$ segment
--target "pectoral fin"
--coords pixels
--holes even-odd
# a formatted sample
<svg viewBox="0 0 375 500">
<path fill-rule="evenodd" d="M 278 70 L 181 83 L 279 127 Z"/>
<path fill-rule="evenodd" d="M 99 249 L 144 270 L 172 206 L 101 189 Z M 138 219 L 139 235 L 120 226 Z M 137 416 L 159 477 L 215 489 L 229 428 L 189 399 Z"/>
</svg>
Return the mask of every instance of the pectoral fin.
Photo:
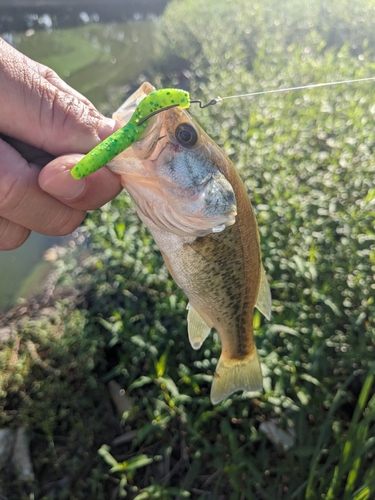
<svg viewBox="0 0 375 500">
<path fill-rule="evenodd" d="M 264 268 L 261 265 L 261 275 L 260 286 L 257 299 L 255 306 L 266 318 L 269 321 L 271 317 L 272 301 L 271 294 L 269 285 Z"/>
<path fill-rule="evenodd" d="M 195 309 L 194 309 L 189 303 L 187 307 L 188 311 L 187 321 L 188 323 L 188 334 L 190 343 L 193 349 L 198 350 L 201 346 L 211 331 L 211 327 L 207 324 Z"/>
</svg>

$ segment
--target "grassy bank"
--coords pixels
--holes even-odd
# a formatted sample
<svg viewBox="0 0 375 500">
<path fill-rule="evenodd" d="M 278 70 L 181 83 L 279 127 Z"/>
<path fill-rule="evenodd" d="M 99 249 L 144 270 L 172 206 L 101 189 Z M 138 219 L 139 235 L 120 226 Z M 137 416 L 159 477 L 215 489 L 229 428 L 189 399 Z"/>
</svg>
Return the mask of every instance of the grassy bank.
<svg viewBox="0 0 375 500">
<path fill-rule="evenodd" d="M 1 471 L 2 494 L 9 499 L 39 498 L 104 499 L 114 498 L 159 499 L 370 499 L 375 497 L 374 434 L 375 239 L 374 84 L 366 83 L 239 100 L 229 100 L 204 111 L 194 110 L 195 117 L 232 159 L 245 182 L 257 214 L 266 271 L 270 278 L 273 296 L 273 318 L 268 324 L 256 316 L 256 337 L 265 376 L 265 391 L 250 400 L 237 394 L 214 408 L 209 400 L 210 383 L 220 351 L 219 339 L 213 334 L 198 353 L 191 349 L 186 334 L 186 299 L 171 280 L 150 235 L 140 223 L 127 194 L 87 217 L 84 233 L 91 250 L 78 258 L 71 252 L 59 261 L 54 288 L 55 302 L 47 295 L 38 310 L 32 304 L 4 319 L 1 327 L 8 346 L 0 351 L 1 385 L 1 426 L 28 427 L 36 481 L 24 484 L 16 481 L 10 468 Z M 188 85 L 193 96 L 204 99 L 272 88 L 374 76 L 374 1 L 355 0 L 350 2 L 291 1 L 235 2 L 190 0 L 170 3 L 161 21 L 156 70 L 148 77 L 159 85 Z M 126 411 L 119 417 L 107 384 L 115 380 L 127 393 L 121 397 Z M 261 431 L 268 422 L 268 435 Z M 161 71 L 169 65 L 174 71 Z"/>
</svg>

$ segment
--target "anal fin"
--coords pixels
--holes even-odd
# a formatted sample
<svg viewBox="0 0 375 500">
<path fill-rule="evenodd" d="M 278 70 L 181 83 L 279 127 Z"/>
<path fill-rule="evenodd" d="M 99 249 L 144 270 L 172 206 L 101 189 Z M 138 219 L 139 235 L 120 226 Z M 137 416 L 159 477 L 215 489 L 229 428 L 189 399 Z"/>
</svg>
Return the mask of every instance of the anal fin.
<svg viewBox="0 0 375 500">
<path fill-rule="evenodd" d="M 249 391 L 253 392 L 262 390 L 263 386 L 263 377 L 257 351 L 255 349 L 249 356 L 243 359 L 223 359 L 223 356 L 220 357 L 213 380 L 212 384 L 210 397 L 213 404 L 217 404 L 238 390 Z"/>
<path fill-rule="evenodd" d="M 190 343 L 193 349 L 198 350 L 201 346 L 211 331 L 211 327 L 206 323 L 200 315 L 194 308 L 190 303 L 187 307 L 188 311 L 187 321 L 188 325 L 188 334 Z"/>
</svg>

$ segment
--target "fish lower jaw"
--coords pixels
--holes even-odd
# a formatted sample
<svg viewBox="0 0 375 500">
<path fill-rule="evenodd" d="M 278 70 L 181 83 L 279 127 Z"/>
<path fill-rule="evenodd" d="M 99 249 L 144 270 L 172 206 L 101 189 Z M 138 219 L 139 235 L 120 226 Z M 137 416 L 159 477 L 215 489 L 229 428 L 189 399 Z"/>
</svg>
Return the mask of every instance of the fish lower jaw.
<svg viewBox="0 0 375 500">
<path fill-rule="evenodd" d="M 236 221 L 236 213 L 231 212 L 230 214 L 226 216 L 226 220 L 220 224 L 220 223 L 212 227 L 212 233 L 219 233 L 221 232 L 227 227 L 234 225 Z"/>
<path fill-rule="evenodd" d="M 219 233 L 223 231 L 226 227 L 226 225 L 225 224 L 221 224 L 223 225 L 216 226 L 212 228 L 212 232 L 215 233 Z"/>
<path fill-rule="evenodd" d="M 215 225 L 211 225 L 210 231 L 208 232 L 213 233 L 219 233 L 223 232 L 226 228 L 235 224 L 236 220 L 236 213 L 230 212 L 229 214 L 225 214 L 221 217 L 217 217 L 215 221 Z"/>
<path fill-rule="evenodd" d="M 160 229 L 164 230 L 179 236 L 188 237 L 203 237 L 215 233 L 219 233 L 225 230 L 228 226 L 232 226 L 236 221 L 235 214 L 232 212 L 211 218 L 207 217 L 203 214 L 188 214 L 180 212 L 176 210 L 171 210 L 171 207 L 167 205 L 159 205 L 154 210 L 150 210 L 145 214 Z"/>
</svg>

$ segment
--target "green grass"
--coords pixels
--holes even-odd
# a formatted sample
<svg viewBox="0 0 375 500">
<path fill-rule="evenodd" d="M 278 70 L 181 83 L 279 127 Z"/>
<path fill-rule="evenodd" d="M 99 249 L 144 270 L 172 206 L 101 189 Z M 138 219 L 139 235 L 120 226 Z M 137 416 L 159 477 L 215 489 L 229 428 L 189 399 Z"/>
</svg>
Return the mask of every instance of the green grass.
<svg viewBox="0 0 375 500">
<path fill-rule="evenodd" d="M 45 498 L 47 481 L 69 477 L 69 487 L 57 490 L 55 498 L 207 499 L 343 499 L 370 500 L 375 497 L 374 439 L 375 239 L 374 85 L 366 83 L 224 102 L 204 111 L 192 110 L 202 125 L 232 159 L 243 178 L 257 214 L 265 267 L 271 279 L 274 317 L 266 324 L 258 315 L 256 337 L 265 378 L 265 391 L 250 400 L 238 393 L 214 408 L 209 401 L 210 383 L 220 351 L 218 336 L 212 335 L 198 352 L 191 350 L 186 333 L 186 298 L 171 280 L 150 235 L 137 218 L 130 198 L 125 194 L 87 218 L 84 232 L 89 242 L 90 255 L 69 256 L 59 263 L 58 287 L 75 287 L 75 299 L 60 298 L 55 306 L 59 314 L 52 319 L 32 319 L 18 323 L 17 339 L 0 352 L 3 406 L 0 415 L 2 426 L 27 425 L 30 431 L 37 482 L 27 486 L 3 480 L 3 493 L 8 499 Z M 375 75 L 373 23 L 375 3 L 356 0 L 349 2 L 250 2 L 243 0 L 235 2 L 187 0 L 171 2 L 162 19 L 155 65 L 147 76 L 159 85 L 188 85 L 193 97 L 202 99 L 266 89 Z M 270 441 L 258 426 L 272 419 L 283 429 L 295 429 L 296 444 L 288 449 Z M 116 420 L 105 385 L 115 379 L 132 399 L 132 408 Z M 61 373 L 49 373 L 29 355 L 27 340 L 32 340 L 43 362 Z M 112 437 L 124 433 L 125 443 L 117 446 Z M 173 72 L 161 70 L 171 61 Z"/>
</svg>

